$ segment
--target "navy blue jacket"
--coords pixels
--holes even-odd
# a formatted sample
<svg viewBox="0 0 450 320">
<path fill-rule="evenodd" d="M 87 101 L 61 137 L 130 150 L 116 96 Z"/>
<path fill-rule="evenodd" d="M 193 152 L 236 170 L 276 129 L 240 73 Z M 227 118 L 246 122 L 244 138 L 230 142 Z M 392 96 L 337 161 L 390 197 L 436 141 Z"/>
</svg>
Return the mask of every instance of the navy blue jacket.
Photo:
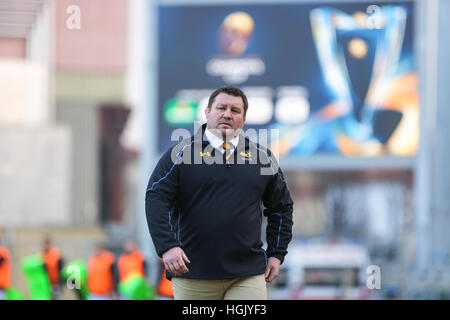
<svg viewBox="0 0 450 320">
<path fill-rule="evenodd" d="M 205 124 L 195 135 L 171 148 L 160 159 L 152 174 L 147 187 L 145 203 L 148 226 L 157 253 L 161 258 L 163 253 L 175 246 L 180 246 L 185 252 L 191 263 L 187 265 L 189 272 L 179 277 L 202 279 L 226 279 L 261 274 L 265 272 L 268 257 L 274 256 L 283 261 L 289 243 L 292 237 L 292 219 L 293 203 L 281 170 L 269 150 L 253 142 L 241 135 L 235 151 L 228 159 L 218 150 L 214 149 L 204 136 Z M 264 250 L 261 238 L 262 215 L 268 218 L 266 232 L 267 250 Z M 175 275 L 167 274 L 168 279 Z"/>
</svg>

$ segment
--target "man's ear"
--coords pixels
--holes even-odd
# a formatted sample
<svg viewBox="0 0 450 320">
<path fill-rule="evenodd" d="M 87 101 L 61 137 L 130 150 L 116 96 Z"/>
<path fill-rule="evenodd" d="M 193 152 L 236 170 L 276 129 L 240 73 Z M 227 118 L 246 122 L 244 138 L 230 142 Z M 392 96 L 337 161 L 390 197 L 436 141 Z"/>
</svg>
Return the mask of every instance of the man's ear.
<svg viewBox="0 0 450 320">
<path fill-rule="evenodd" d="M 209 107 L 207 106 L 205 109 L 205 116 L 209 116 L 208 115 L 210 112 L 211 111 Z"/>
</svg>

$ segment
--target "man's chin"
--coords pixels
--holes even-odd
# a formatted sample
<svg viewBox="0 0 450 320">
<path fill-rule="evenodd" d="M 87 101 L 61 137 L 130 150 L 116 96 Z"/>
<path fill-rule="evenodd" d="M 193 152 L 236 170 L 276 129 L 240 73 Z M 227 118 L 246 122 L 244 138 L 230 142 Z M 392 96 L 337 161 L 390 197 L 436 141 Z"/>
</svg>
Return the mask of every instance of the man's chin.
<svg viewBox="0 0 450 320">
<path fill-rule="evenodd" d="M 220 126 L 222 127 L 212 129 L 208 129 L 217 136 L 221 136 L 223 138 L 227 138 L 224 140 L 228 140 L 231 139 L 237 135 L 238 135 L 240 131 L 239 129 L 235 129 L 227 126 Z"/>
<path fill-rule="evenodd" d="M 228 128 L 221 128 L 221 133 L 223 137 L 226 137 L 226 140 L 232 139 L 234 137 L 239 134 L 239 130 L 238 129 L 230 128 L 226 127 Z"/>
</svg>

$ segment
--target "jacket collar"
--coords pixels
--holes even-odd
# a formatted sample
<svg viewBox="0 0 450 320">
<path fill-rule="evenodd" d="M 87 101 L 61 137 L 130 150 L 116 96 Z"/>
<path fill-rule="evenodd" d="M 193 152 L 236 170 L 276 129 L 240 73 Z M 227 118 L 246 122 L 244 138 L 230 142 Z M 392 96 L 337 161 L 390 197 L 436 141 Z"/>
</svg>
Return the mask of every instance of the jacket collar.
<svg viewBox="0 0 450 320">
<path fill-rule="evenodd" d="M 210 143 L 214 148 L 219 149 L 221 148 L 224 142 L 223 140 L 215 135 L 207 128 L 205 130 L 205 134 Z M 226 141 L 234 147 L 235 149 L 239 141 L 240 136 L 239 135 L 228 141 Z"/>
</svg>

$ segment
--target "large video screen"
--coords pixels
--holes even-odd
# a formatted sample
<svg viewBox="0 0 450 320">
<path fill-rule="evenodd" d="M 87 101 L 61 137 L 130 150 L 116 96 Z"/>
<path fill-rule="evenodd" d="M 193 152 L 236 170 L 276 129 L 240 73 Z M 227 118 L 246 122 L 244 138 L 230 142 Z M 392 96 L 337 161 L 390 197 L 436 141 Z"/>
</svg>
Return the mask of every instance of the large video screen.
<svg viewBox="0 0 450 320">
<path fill-rule="evenodd" d="M 375 157 L 386 156 L 413 156 L 417 153 L 419 133 L 418 78 L 415 64 L 414 49 L 413 2 L 343 2 L 317 3 L 316 4 L 202 5 L 160 5 L 158 9 L 159 28 L 158 33 L 158 71 L 159 151 L 162 152 L 175 143 L 170 137 L 176 128 L 184 128 L 194 132 L 194 124 L 205 120 L 204 110 L 210 94 L 219 86 L 234 85 L 243 89 L 250 102 L 244 129 L 270 129 L 269 145 L 281 157 L 298 156 L 333 155 Z"/>
</svg>

